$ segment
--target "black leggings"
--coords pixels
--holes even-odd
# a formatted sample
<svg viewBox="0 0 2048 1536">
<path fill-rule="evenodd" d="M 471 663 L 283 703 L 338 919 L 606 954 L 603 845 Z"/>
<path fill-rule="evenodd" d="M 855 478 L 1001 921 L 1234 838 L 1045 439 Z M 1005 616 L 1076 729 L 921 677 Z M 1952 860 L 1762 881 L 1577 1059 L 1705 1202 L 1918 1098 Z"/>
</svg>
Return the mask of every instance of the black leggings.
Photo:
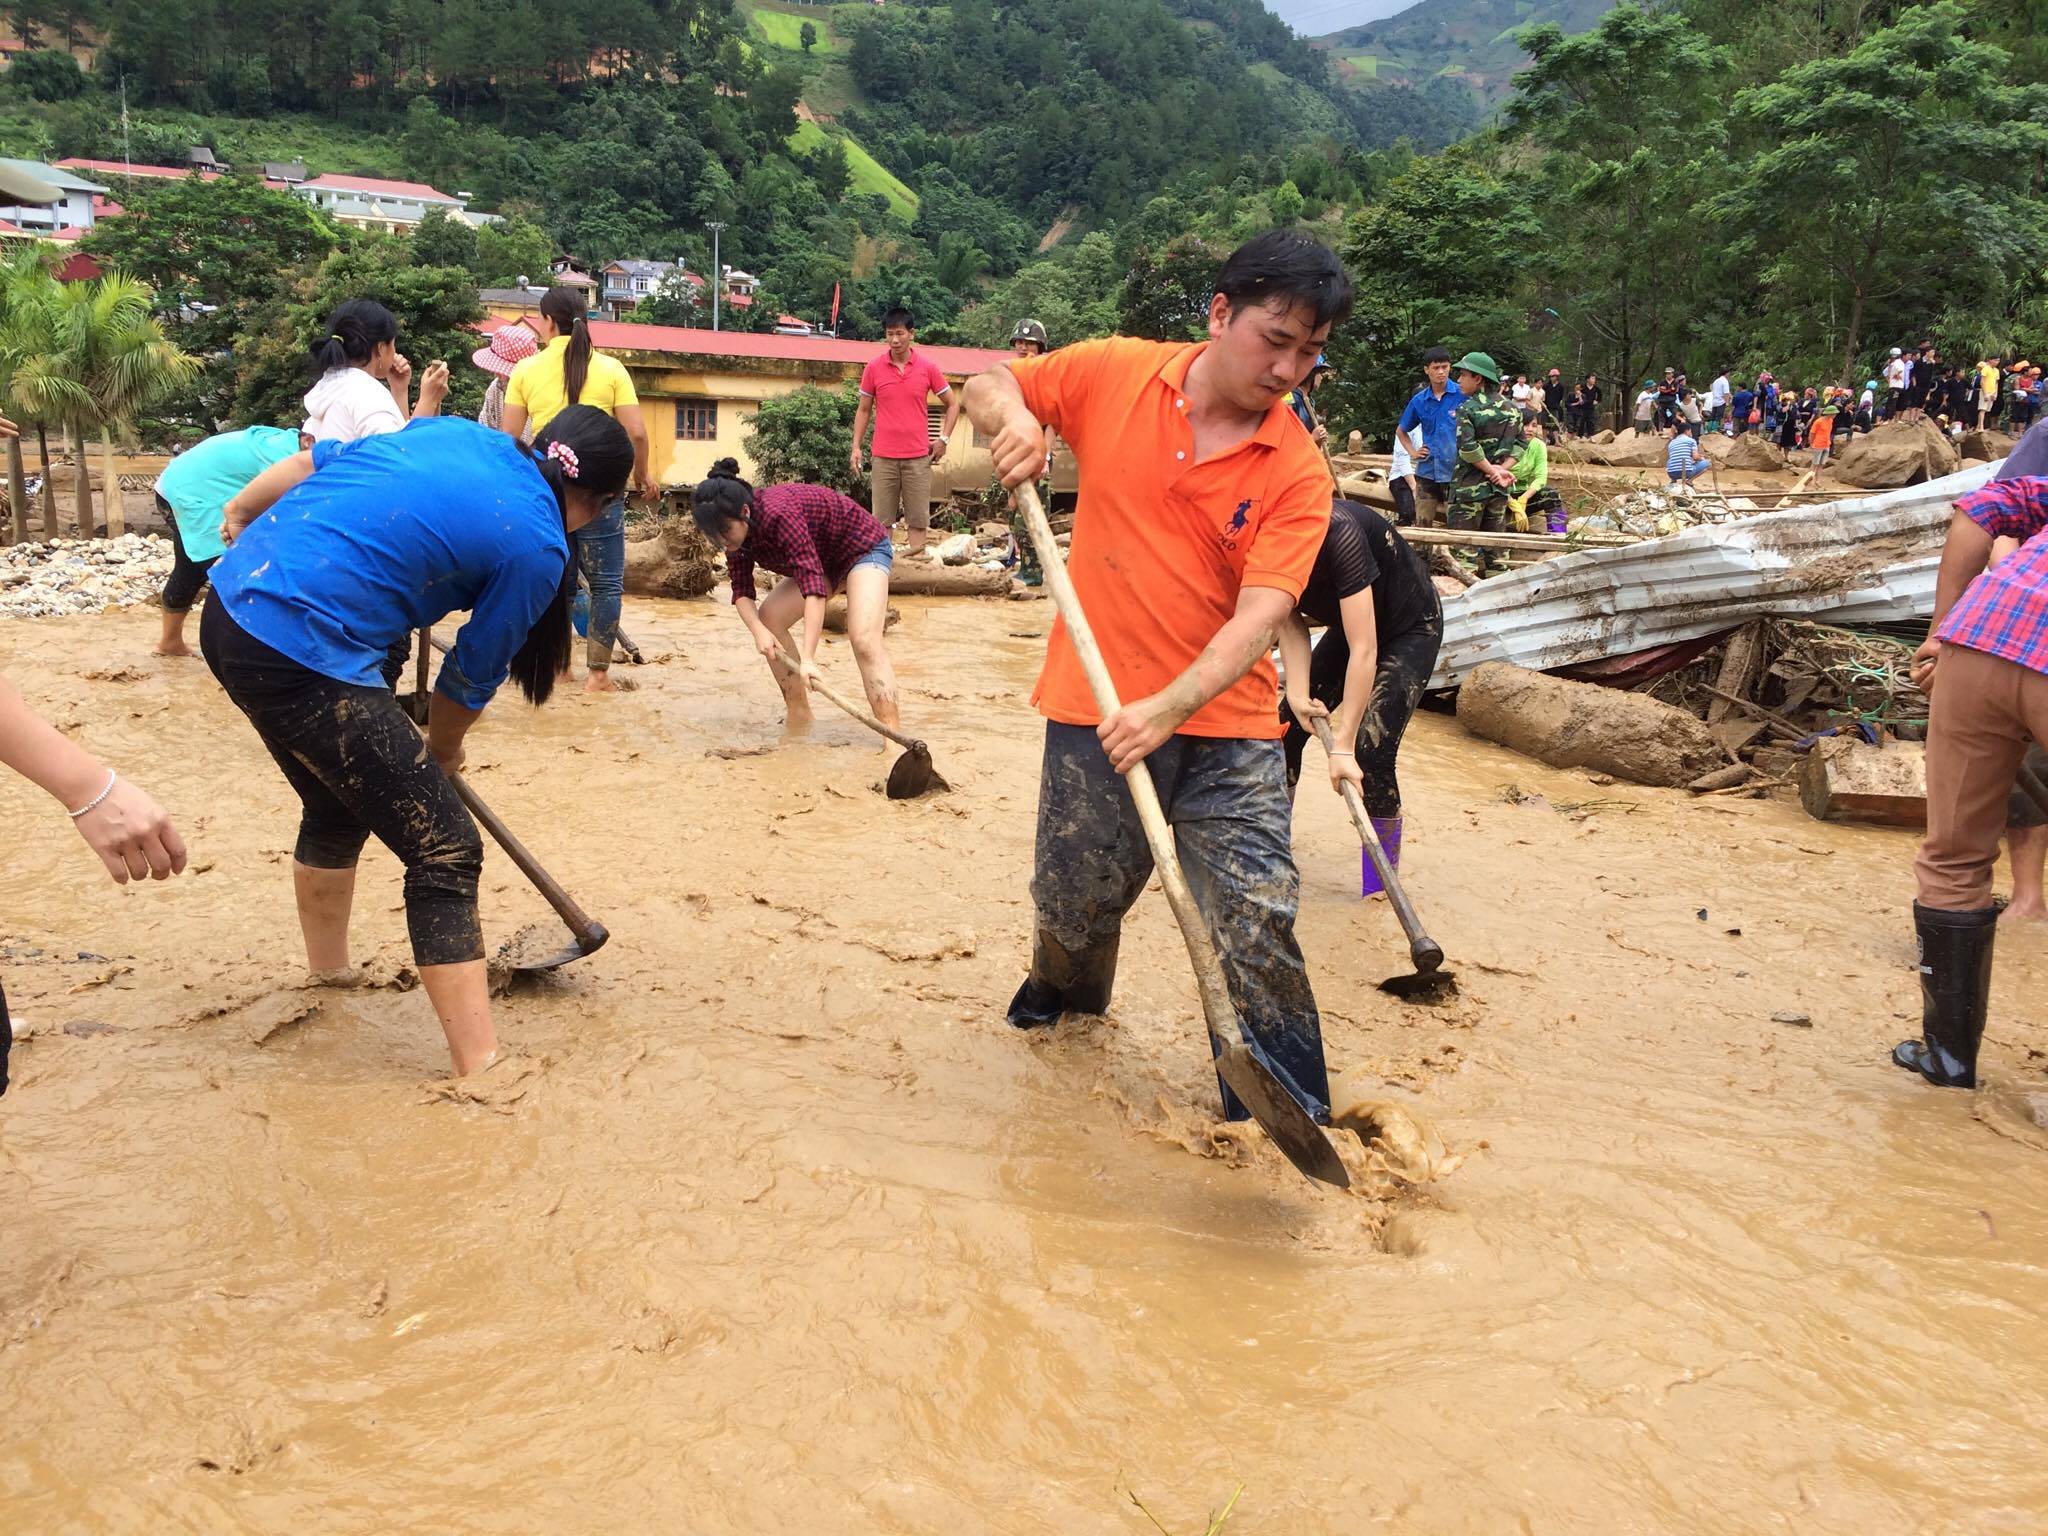
<svg viewBox="0 0 2048 1536">
<path fill-rule="evenodd" d="M 300 864 L 319 869 L 352 869 L 372 833 L 405 864 L 404 893 L 414 959 L 422 967 L 483 959 L 484 951 L 476 901 L 483 853 L 477 828 L 397 699 L 388 689 L 347 684 L 319 675 L 247 634 L 214 601 L 205 608 L 200 627 L 201 653 L 233 702 L 245 713 L 303 804 L 295 858 Z"/>
<path fill-rule="evenodd" d="M 1443 622 L 1440 610 L 1421 623 L 1384 643 L 1378 655 L 1371 702 L 1360 723 L 1354 746 L 1363 776 L 1362 799 L 1368 815 L 1383 818 L 1398 817 L 1402 808 L 1395 762 L 1400 742 L 1434 668 L 1442 638 Z M 1340 702 L 1351 651 L 1341 626 L 1330 626 L 1314 647 L 1309 677 L 1311 695 L 1334 710 Z M 1308 736 L 1282 704 L 1287 730 L 1283 741 L 1287 781 L 1291 791 L 1298 781 Z"/>
<path fill-rule="evenodd" d="M 168 522 L 174 557 L 173 568 L 166 580 L 161 597 L 161 606 L 166 612 L 185 613 L 192 608 L 207 580 L 207 573 L 218 557 L 195 561 L 190 558 L 183 543 L 175 512 L 162 496 L 158 495 L 155 501 Z"/>
</svg>

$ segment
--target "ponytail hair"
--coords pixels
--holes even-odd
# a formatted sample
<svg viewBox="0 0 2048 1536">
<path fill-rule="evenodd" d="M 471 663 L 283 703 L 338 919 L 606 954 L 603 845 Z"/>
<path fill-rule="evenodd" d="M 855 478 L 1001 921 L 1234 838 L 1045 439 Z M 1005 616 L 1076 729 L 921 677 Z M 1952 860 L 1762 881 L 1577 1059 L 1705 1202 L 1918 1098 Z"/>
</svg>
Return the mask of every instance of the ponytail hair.
<svg viewBox="0 0 2048 1536">
<path fill-rule="evenodd" d="M 587 379 L 592 348 L 584 301 L 577 289 L 556 285 L 546 291 L 540 304 L 540 313 L 569 338 L 564 364 L 565 399 L 572 405 L 578 403 Z"/>
<path fill-rule="evenodd" d="M 608 501 L 623 493 L 634 464 L 634 447 L 628 434 L 609 414 L 595 407 L 571 404 L 555 416 L 531 446 L 537 469 L 566 517 L 568 492 L 573 487 Z M 573 555 L 565 565 L 556 593 L 534 622 L 512 660 L 509 673 L 529 702 L 538 706 L 549 698 L 559 674 L 568 667 L 571 653 L 571 611 L 575 595 L 577 566 Z"/>
<path fill-rule="evenodd" d="M 692 496 L 692 516 L 699 530 L 716 546 L 722 542 L 726 521 L 748 522 L 753 504 L 753 486 L 739 476 L 739 467 L 735 458 L 727 457 L 714 462 L 704 479 L 694 488 Z"/>
<path fill-rule="evenodd" d="M 310 367 L 315 380 L 334 370 L 366 363 L 381 343 L 397 341 L 398 327 L 395 316 L 382 304 L 372 299 L 352 299 L 344 302 L 328 317 L 324 335 L 309 348 Z"/>
</svg>

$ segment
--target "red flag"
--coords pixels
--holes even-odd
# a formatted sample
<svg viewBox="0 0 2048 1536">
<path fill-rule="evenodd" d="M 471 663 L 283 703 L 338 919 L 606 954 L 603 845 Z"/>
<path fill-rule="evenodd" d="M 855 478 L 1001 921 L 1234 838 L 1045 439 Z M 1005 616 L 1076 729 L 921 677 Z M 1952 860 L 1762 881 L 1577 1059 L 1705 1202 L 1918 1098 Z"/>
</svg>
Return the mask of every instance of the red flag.
<svg viewBox="0 0 2048 1536">
<path fill-rule="evenodd" d="M 835 282 L 834 295 L 832 304 L 830 324 L 828 328 L 836 334 L 836 329 L 841 297 L 839 283 Z"/>
</svg>

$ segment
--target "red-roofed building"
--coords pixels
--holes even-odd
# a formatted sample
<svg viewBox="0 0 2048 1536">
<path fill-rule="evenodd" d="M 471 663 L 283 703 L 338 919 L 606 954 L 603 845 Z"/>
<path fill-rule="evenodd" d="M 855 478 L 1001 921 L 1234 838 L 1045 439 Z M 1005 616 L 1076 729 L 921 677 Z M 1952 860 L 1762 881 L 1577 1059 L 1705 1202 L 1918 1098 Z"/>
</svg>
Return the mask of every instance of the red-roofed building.
<svg viewBox="0 0 2048 1536">
<path fill-rule="evenodd" d="M 834 390 L 856 381 L 867 362 L 885 350 L 882 342 L 843 340 L 824 335 L 757 333 L 652 325 L 625 321 L 591 320 L 589 327 L 594 345 L 618 358 L 629 370 L 642 403 L 656 478 L 670 484 L 694 484 L 719 457 L 734 456 L 750 477 L 756 468 L 742 441 L 761 403 L 812 385 Z M 933 495 L 979 491 L 993 474 L 988 454 L 963 416 L 949 442 L 948 454 L 934 475 Z M 1007 350 L 941 346 L 918 347 L 955 384 L 1008 358 Z M 487 335 L 508 321 L 493 316 L 477 327 Z M 942 423 L 943 410 L 931 411 L 934 437 Z"/>
<path fill-rule="evenodd" d="M 177 180 L 195 173 L 192 166 L 169 167 L 77 157 L 67 157 L 53 162 L 56 167 L 99 177 L 118 177 Z M 212 182 L 221 178 L 218 171 L 197 171 L 201 180 Z"/>
</svg>

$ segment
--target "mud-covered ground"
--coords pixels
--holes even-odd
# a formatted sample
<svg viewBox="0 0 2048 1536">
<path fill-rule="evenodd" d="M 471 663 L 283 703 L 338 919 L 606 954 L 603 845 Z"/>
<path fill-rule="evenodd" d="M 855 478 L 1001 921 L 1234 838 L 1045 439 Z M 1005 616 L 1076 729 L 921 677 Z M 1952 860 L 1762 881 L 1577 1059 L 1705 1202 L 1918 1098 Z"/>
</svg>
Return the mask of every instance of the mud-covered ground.
<svg viewBox="0 0 2048 1536">
<path fill-rule="evenodd" d="M 1793 803 L 1689 798 L 1545 770 L 1424 716 L 1404 755 L 1412 893 L 1464 986 L 1446 1008 L 1404 1006 L 1374 988 L 1406 960 L 1386 906 L 1356 900 L 1357 847 L 1313 756 L 1298 822 L 1306 944 L 1335 1064 L 1354 1095 L 1394 1099 L 1437 1126 L 1455 1166 L 1414 1186 L 1353 1145 L 1354 1194 L 1307 1185 L 1256 1139 L 1221 1130 L 1184 952 L 1156 893 L 1133 914 L 1114 1017 L 1024 1038 L 1000 1019 L 1025 962 L 1038 726 L 1026 703 L 1049 606 L 898 600 L 905 713 L 956 790 L 919 803 L 879 795 L 886 759 L 846 720 L 765 756 L 706 755 L 776 744 L 779 702 L 729 611 L 632 602 L 626 619 L 650 658 L 628 696 L 497 706 L 472 738 L 472 782 L 615 937 L 603 952 L 500 1002 L 500 1031 L 522 1055 L 474 1084 L 450 1084 L 433 1016 L 409 976 L 394 862 L 368 855 L 354 932 L 379 987 L 306 991 L 288 886 L 295 813 L 283 782 L 200 664 L 149 657 L 154 611 L 5 627 L 0 666 L 173 811 L 193 846 L 193 873 L 170 885 L 117 891 L 44 797 L 1 784 L 0 965 L 28 1038 L 0 1122 L 0 1529 L 25 1532 L 1140 1532 L 1193 1532 L 1242 1485 L 1230 1532 L 2038 1532 L 2048 1508 L 2048 1152 L 2025 1114 L 2048 1060 L 2048 933 L 2002 935 L 1984 1094 L 1934 1093 L 1886 1064 L 1890 1043 L 1915 1029 L 1908 834 L 1816 825 Z M 495 852 L 483 885 L 492 942 L 549 913 Z"/>
</svg>

